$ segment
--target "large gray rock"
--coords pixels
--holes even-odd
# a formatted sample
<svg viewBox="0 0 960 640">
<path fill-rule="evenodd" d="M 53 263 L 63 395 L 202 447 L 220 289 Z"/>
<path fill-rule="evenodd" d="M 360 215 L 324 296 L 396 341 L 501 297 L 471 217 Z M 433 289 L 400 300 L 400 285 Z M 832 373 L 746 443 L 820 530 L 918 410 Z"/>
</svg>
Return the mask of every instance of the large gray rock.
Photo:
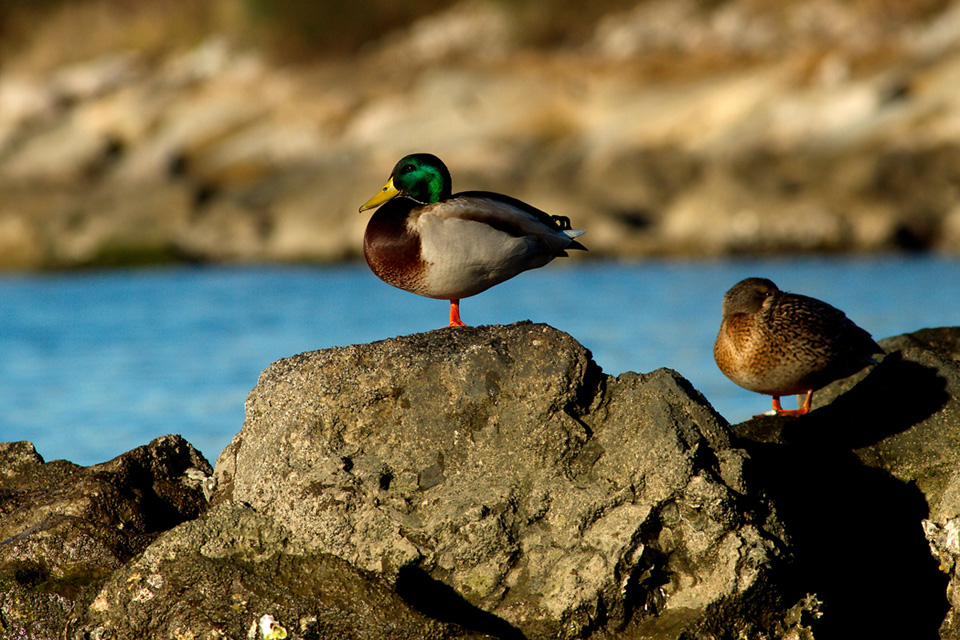
<svg viewBox="0 0 960 640">
<path fill-rule="evenodd" d="M 146 547 L 160 532 L 199 515 L 206 507 L 201 488 L 203 477 L 213 472 L 208 462 L 191 445 L 178 436 L 165 436 L 105 463 L 84 468 L 62 460 L 45 463 L 29 442 L 0 443 L 0 634 L 4 638 L 61 639 L 74 627 L 99 587 L 115 571 Z"/>
<path fill-rule="evenodd" d="M 937 638 L 959 638 L 956 609 L 960 603 L 955 587 L 947 588 L 948 576 L 958 577 L 960 512 L 960 327 L 924 330 L 878 341 L 886 352 L 880 364 L 827 387 L 814 396 L 814 411 L 797 419 L 760 417 L 734 427 L 751 457 L 751 471 L 765 487 L 791 537 L 797 560 L 797 581 L 824 601 L 823 618 L 814 629 L 819 637 L 885 637 Z"/>
<path fill-rule="evenodd" d="M 447 330 L 304 354 L 278 361 L 265 370 L 247 401 L 245 426 L 217 460 L 215 502 L 242 502 L 289 531 L 292 543 L 313 553 L 330 553 L 386 579 L 409 601 L 430 615 L 502 637 L 553 638 L 665 638 L 775 634 L 803 632 L 802 612 L 816 606 L 808 601 L 788 611 L 804 593 L 785 593 L 774 580 L 786 542 L 776 517 L 743 478 L 744 453 L 731 446 L 726 424 L 683 378 L 665 368 L 645 375 L 604 376 L 583 347 L 567 335 L 544 325 L 522 324 Z"/>
</svg>

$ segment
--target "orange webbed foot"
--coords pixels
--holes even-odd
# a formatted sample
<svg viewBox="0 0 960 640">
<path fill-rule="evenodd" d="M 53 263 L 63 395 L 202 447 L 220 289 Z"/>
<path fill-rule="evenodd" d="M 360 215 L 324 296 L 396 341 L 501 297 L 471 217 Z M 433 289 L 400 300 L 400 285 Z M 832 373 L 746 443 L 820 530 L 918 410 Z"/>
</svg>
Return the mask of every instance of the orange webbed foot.
<svg viewBox="0 0 960 640">
<path fill-rule="evenodd" d="M 459 313 L 459 300 L 450 300 L 450 321 L 448 327 L 461 326 L 467 326 L 461 319 Z"/>
<path fill-rule="evenodd" d="M 778 416 L 798 416 L 806 414 L 810 411 L 812 398 L 812 390 L 807 392 L 803 404 L 797 409 L 785 409 L 781 406 L 780 399 L 777 395 L 772 398 L 772 412 L 764 415 L 769 415 L 774 414 Z"/>
</svg>

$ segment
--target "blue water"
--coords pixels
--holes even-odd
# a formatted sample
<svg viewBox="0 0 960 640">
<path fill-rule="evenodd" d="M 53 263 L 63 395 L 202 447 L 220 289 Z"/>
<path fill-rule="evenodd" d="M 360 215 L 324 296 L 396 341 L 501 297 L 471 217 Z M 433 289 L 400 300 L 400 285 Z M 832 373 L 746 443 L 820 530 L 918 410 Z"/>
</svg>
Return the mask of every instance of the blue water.
<svg viewBox="0 0 960 640">
<path fill-rule="evenodd" d="M 262 370 L 274 360 L 301 352 L 431 330 L 447 323 L 448 304 L 395 290 L 376 279 L 363 264 L 331 267 L 171 268 L 0 277 L 0 441 L 31 440 L 46 460 L 64 458 L 84 465 L 104 461 L 166 433 L 180 433 L 213 461 L 242 425 L 244 400 Z M 724 291 L 745 276 L 768 276 L 783 289 L 811 295 L 833 304 L 878 338 L 934 326 L 960 325 L 960 262 L 937 256 L 872 258 L 824 258 L 627 263 L 568 261 L 524 274 L 462 303 L 462 318 L 469 324 L 506 324 L 525 319 L 548 323 L 571 334 L 593 352 L 595 359 L 608 374 L 671 367 L 689 379 L 727 419 L 734 423 L 769 408 L 769 399 L 738 388 L 720 374 L 711 357 Z"/>
</svg>

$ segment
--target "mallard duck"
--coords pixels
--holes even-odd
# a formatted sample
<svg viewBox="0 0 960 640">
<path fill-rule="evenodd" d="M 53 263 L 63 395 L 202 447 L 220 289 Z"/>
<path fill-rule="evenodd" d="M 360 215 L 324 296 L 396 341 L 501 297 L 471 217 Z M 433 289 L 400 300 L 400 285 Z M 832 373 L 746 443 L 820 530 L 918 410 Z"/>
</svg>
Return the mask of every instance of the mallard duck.
<svg viewBox="0 0 960 640">
<path fill-rule="evenodd" d="M 450 301 L 450 326 L 464 326 L 459 313 L 459 300 L 479 293 L 524 271 L 544 266 L 556 257 L 567 256 L 567 249 L 586 250 L 576 239 L 585 231 L 571 229 L 569 218 L 550 215 L 512 197 L 485 191 L 470 191 L 453 194 L 450 173 L 442 161 L 433 154 L 419 153 L 406 156 L 397 163 L 383 189 L 359 208 L 360 212 L 378 207 L 367 225 L 364 238 L 364 256 L 373 273 L 388 284 L 416 294 Z"/>
<path fill-rule="evenodd" d="M 772 396 L 773 413 L 777 415 L 802 415 L 810 410 L 813 392 L 836 380 L 846 377 L 877 361 L 872 356 L 883 352 L 867 332 L 849 320 L 843 312 L 824 302 L 810 297 L 781 291 L 772 281 L 762 278 L 748 278 L 733 286 L 724 296 L 722 307 L 722 321 L 714 347 L 715 361 L 722 372 L 736 384 L 751 391 Z M 780 396 L 806 394 L 802 405 L 796 410 L 782 409 Z"/>
</svg>

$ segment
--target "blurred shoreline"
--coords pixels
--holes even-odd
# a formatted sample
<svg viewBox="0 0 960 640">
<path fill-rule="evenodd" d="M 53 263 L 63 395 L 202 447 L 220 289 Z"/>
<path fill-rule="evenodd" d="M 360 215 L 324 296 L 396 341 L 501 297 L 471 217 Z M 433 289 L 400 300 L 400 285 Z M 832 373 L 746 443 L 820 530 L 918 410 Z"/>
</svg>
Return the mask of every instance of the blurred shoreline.
<svg viewBox="0 0 960 640">
<path fill-rule="evenodd" d="M 202 33 L 162 51 L 126 46 L 55 65 L 32 64 L 28 36 L 20 56 L 7 52 L 0 72 L 0 270 L 31 270 L 171 262 L 334 262 L 358 258 L 366 218 L 356 208 L 383 184 L 397 158 L 414 150 L 436 153 L 451 167 L 455 190 L 484 189 L 508 193 L 588 230 L 589 257 L 710 256 L 745 254 L 918 251 L 960 252 L 960 2 L 918 3 L 911 11 L 894 2 L 662 2 L 615 3 L 576 28 L 577 38 L 543 44 L 523 35 L 537 17 L 519 16 L 513 3 L 476 1 L 450 5 L 352 47 L 291 64 L 229 32 Z"/>
</svg>

